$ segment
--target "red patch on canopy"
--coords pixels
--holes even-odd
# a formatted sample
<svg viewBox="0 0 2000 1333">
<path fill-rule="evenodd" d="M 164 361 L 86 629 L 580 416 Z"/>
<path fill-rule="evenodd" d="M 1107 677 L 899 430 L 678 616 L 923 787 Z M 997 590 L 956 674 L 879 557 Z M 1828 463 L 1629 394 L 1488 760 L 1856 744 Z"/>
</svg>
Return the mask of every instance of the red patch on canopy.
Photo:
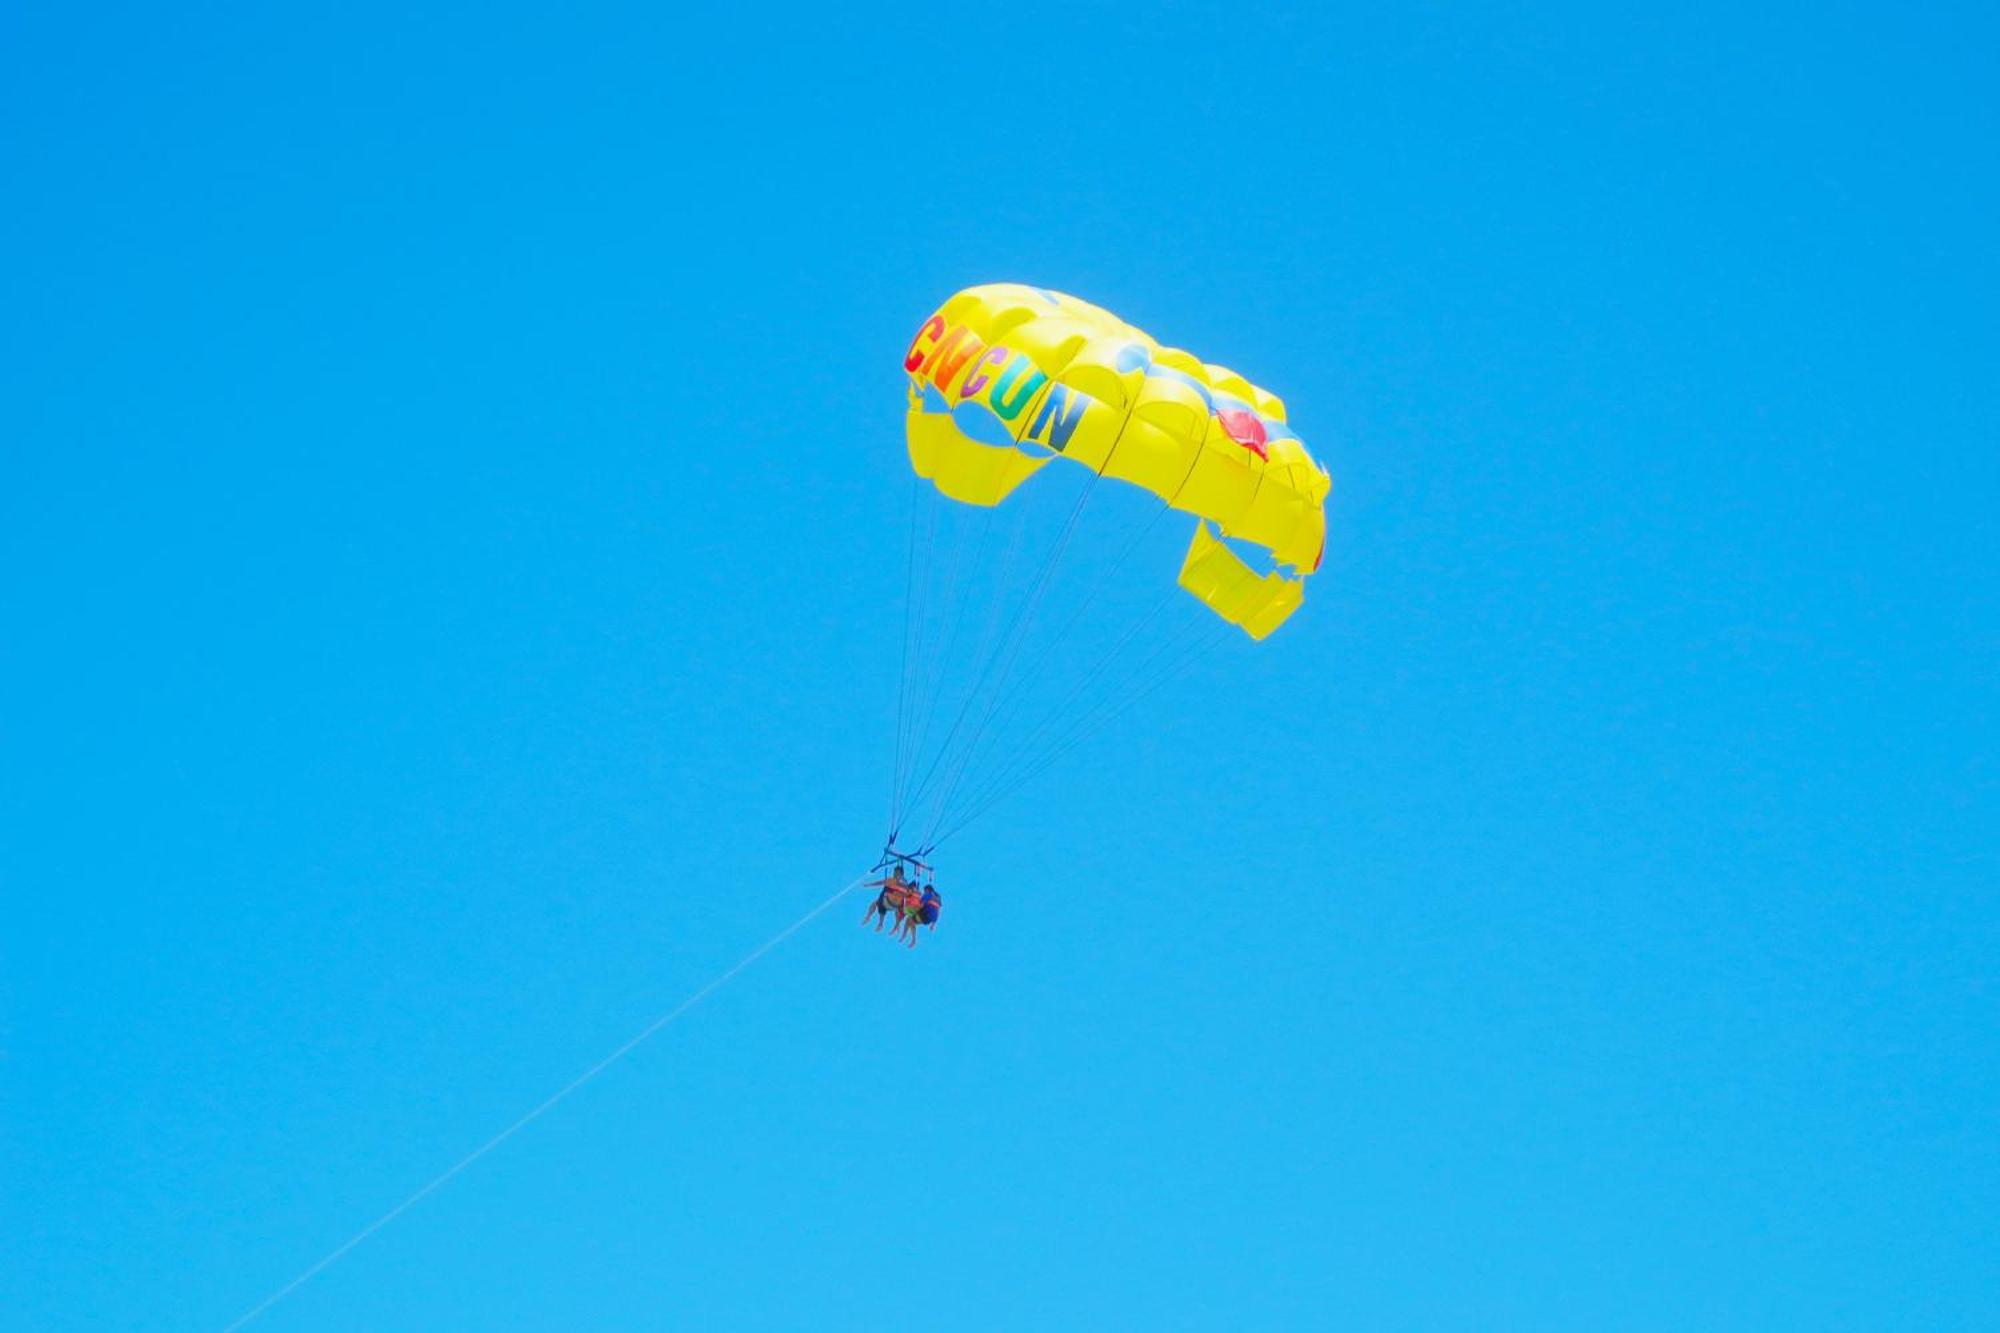
<svg viewBox="0 0 2000 1333">
<path fill-rule="evenodd" d="M 1267 438 L 1262 422 L 1255 413 L 1240 409 L 1220 409 L 1216 415 L 1231 439 L 1268 462 Z"/>
</svg>

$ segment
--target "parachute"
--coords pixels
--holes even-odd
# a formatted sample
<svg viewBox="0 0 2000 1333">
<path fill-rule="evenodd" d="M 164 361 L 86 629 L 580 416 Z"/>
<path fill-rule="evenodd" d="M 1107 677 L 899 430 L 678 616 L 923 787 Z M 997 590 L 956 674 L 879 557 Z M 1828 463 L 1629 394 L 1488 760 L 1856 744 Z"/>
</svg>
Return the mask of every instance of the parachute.
<svg viewBox="0 0 2000 1333">
<path fill-rule="evenodd" d="M 1261 642 L 1295 613 L 1324 553 L 1329 475 L 1287 423 L 1283 401 L 1233 371 L 1164 345 L 1095 305 L 1058 292 L 1018 284 L 990 284 L 961 290 L 922 322 L 903 359 L 909 385 L 906 436 L 915 489 L 890 841 L 922 856 L 1233 631 Z M 1176 614 L 1157 604 L 1139 622 L 1106 629 L 1143 575 L 1120 576 L 1169 509 L 1196 519 L 1175 586 L 1191 595 L 1202 618 L 1146 639 Z M 1144 525 L 1109 542 L 1081 521 L 1086 505 L 1104 509 L 1112 495 Z M 1019 509 L 1006 560 L 989 559 L 995 512 Z M 1079 492 L 1071 508 L 1033 503 L 1061 477 Z M 968 653 L 965 628 L 984 606 L 990 626 Z M 1053 639 L 1039 615 L 1069 606 Z M 1019 552 L 1045 543 L 1044 557 L 1021 572 Z M 1075 578 L 1063 558 L 1095 544 Z"/>
</svg>

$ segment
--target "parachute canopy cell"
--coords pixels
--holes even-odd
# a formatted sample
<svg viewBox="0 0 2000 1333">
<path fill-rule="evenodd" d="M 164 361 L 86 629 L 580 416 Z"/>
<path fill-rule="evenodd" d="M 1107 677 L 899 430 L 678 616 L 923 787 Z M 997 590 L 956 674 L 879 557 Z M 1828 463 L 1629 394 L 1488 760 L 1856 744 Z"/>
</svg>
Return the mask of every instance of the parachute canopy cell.
<svg viewBox="0 0 2000 1333">
<path fill-rule="evenodd" d="M 1225 621 L 1262 640 L 1302 602 L 1304 579 L 1317 569 L 1323 552 L 1329 476 L 1287 424 L 1284 402 L 1239 374 L 1160 343 L 1095 305 L 1055 291 L 1015 284 L 989 284 L 961 290 L 922 323 L 905 356 L 910 382 L 907 440 L 913 470 L 953 502 L 996 506 L 1057 457 L 1147 491 L 1200 520 L 1182 568 L 1180 584 Z M 1259 573 L 1235 548 L 1267 555 L 1270 568 Z M 968 411 L 995 443 L 982 442 L 966 429 Z"/>
</svg>

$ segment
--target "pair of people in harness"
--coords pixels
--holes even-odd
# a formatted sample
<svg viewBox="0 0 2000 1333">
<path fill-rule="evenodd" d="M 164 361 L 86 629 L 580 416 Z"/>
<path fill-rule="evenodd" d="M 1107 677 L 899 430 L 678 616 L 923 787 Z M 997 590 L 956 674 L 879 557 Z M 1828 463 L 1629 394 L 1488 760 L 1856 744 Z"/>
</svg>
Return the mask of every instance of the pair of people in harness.
<svg viewBox="0 0 2000 1333">
<path fill-rule="evenodd" d="M 897 865 L 884 878 L 870 882 L 863 887 L 877 887 L 880 892 L 864 916 L 864 926 L 873 920 L 878 934 L 885 922 L 895 922 L 894 938 L 905 938 L 907 947 L 915 948 L 917 927 L 922 924 L 934 930 L 941 911 L 941 897 L 932 883 L 919 884 L 914 877 L 906 877 L 904 867 Z"/>
</svg>

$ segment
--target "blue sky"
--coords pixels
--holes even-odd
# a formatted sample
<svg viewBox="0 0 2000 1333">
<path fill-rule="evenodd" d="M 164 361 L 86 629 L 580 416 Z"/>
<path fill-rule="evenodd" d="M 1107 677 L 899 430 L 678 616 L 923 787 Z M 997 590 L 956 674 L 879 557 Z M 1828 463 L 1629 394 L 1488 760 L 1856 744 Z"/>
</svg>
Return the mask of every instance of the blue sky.
<svg viewBox="0 0 2000 1333">
<path fill-rule="evenodd" d="M 868 865 L 880 843 L 893 741 L 907 510 L 898 356 L 927 310 L 964 284 L 1011 278 L 1074 291 L 1277 390 L 1336 479 L 1327 562 L 1301 615 L 1260 649 L 1218 651 L 952 845 L 946 927 L 912 955 L 860 931 L 844 905 L 266 1315 L 267 1328 L 1985 1329 L 2000 1326 L 1995 741 L 1995 25 L 1980 7 L 1297 7 L 924 7 L 876 17 L 785 7 L 220 7 L 12 12 L 0 24 L 0 752 L 0 1310 L 28 1329 L 219 1328 Z"/>
</svg>

